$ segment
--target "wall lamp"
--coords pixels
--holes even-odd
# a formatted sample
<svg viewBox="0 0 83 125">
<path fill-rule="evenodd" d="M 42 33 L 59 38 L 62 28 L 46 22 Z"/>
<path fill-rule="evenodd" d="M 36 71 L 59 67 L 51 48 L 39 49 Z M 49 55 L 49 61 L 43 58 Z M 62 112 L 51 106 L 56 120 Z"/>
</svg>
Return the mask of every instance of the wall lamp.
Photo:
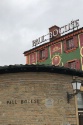
<svg viewBox="0 0 83 125">
<path fill-rule="evenodd" d="M 74 79 L 72 82 L 72 84 L 74 92 L 75 93 L 71 94 L 68 92 L 67 93 L 67 102 L 69 103 L 71 98 L 72 98 L 80 92 L 81 88 L 81 85 L 83 88 L 83 81 L 81 81 Z"/>
</svg>

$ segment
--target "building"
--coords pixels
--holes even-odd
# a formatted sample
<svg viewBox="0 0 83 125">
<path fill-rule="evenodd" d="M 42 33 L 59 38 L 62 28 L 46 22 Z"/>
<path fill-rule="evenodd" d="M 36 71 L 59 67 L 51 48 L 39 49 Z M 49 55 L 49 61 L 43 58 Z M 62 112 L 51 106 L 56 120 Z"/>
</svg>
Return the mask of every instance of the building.
<svg viewBox="0 0 83 125">
<path fill-rule="evenodd" d="M 30 50 L 24 52 L 24 56 L 26 57 L 26 64 L 30 64 L 28 65 L 35 64 L 44 64 L 49 65 L 62 66 L 67 67 L 73 69 L 79 70 L 83 70 L 83 28 L 78 28 L 79 24 L 78 25 L 78 20 L 77 20 L 70 23 L 69 24 L 62 27 L 61 28 L 55 25 L 50 28 L 49 29 L 49 41 L 46 43 L 45 41 L 47 40 L 45 35 L 37 39 L 32 42 L 34 48 L 33 48 Z M 67 32 L 71 30 L 73 31 L 69 32 Z M 39 43 L 43 43 L 42 45 Z M 67 33 L 64 35 L 62 34 Z M 75 29 L 76 28 L 78 29 Z"/>
<path fill-rule="evenodd" d="M 26 65 L 18 65 L 0 66 L 0 125 L 83 125 L 83 70 L 83 35 L 83 28 L 78 29 L 78 20 L 76 20 L 63 27 L 59 28 L 58 26 L 54 26 L 50 28 L 49 29 L 49 34 L 43 36 L 37 39 L 32 42 L 34 48 L 28 51 L 25 51 L 24 54 L 26 57 Z M 63 35 L 62 34 L 67 31 L 72 30 L 73 27 L 73 31 L 67 34 Z M 41 45 L 41 43 L 47 41 L 47 36 L 49 36 L 49 40 L 48 42 Z M 74 86 L 71 85 L 72 81 L 74 82 Z M 76 30 L 74 29 L 77 28 Z M 77 87 L 79 88 L 74 88 Z"/>
<path fill-rule="evenodd" d="M 80 91 L 78 95 L 73 96 L 69 101 L 69 103 L 68 104 L 67 92 L 69 93 L 73 93 L 73 90 L 71 82 L 72 82 L 74 76 L 78 76 L 79 80 L 83 80 L 83 71 L 76 70 L 63 67 L 54 66 L 38 65 L 9 65 L 11 66 L 6 66 L 0 67 L 0 125 L 83 125 L 83 91 Z M 83 87 L 80 89 L 83 90 Z"/>
</svg>

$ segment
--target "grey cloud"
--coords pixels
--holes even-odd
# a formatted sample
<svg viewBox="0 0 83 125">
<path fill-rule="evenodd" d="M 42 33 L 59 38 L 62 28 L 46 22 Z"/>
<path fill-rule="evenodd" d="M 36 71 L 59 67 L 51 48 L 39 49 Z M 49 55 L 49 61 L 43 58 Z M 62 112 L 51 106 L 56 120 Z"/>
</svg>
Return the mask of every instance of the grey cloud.
<svg viewBox="0 0 83 125">
<path fill-rule="evenodd" d="M 0 0 L 0 65 L 19 64 L 25 63 L 25 58 L 23 54 L 23 52 L 27 50 L 32 48 L 32 40 L 37 38 L 38 37 L 48 33 L 48 28 L 54 25 L 62 26 L 68 23 L 73 19 L 80 19 L 80 25 L 82 28 L 83 22 L 82 14 L 83 10 L 82 4 L 83 6 L 83 1 L 81 0 L 69 0 L 71 1 L 65 0 L 24 0 Z"/>
</svg>

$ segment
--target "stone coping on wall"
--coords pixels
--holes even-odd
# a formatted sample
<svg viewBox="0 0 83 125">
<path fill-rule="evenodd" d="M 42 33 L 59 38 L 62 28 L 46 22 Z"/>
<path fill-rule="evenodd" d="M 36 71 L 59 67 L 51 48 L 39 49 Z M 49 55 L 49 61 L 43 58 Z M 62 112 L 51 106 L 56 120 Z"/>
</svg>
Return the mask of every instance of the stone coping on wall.
<svg viewBox="0 0 83 125">
<path fill-rule="evenodd" d="M 43 65 L 45 64 L 41 65 L 30 65 L 24 64 L 26 65 L 22 64 L 14 64 L 16 65 L 12 65 L 6 66 L 8 65 L 2 66 L 0 66 L 0 74 L 10 73 L 25 72 L 47 72 L 56 73 L 70 75 L 74 76 L 78 76 L 83 77 L 83 71 L 79 70 L 71 69 L 63 67 L 51 65 Z"/>
</svg>

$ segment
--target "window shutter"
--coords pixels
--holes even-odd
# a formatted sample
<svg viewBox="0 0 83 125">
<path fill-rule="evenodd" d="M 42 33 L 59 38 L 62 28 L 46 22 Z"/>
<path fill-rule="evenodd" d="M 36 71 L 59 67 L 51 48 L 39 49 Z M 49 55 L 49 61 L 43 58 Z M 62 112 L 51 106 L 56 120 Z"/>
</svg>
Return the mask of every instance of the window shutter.
<svg viewBox="0 0 83 125">
<path fill-rule="evenodd" d="M 48 48 L 45 48 L 45 58 L 48 58 Z"/>
<path fill-rule="evenodd" d="M 83 34 L 80 34 L 80 45 L 83 46 Z"/>
<path fill-rule="evenodd" d="M 65 62 L 64 67 L 68 68 L 68 63 L 66 63 Z"/>
<path fill-rule="evenodd" d="M 79 37 L 75 36 L 73 38 L 74 43 L 74 47 L 77 48 L 78 46 L 78 38 Z"/>
<path fill-rule="evenodd" d="M 76 60 L 76 69 L 79 70 L 80 70 L 80 60 L 78 60 L 80 59 Z"/>
<path fill-rule="evenodd" d="M 64 50 L 65 52 L 67 48 L 66 45 L 66 39 L 63 43 Z"/>
<path fill-rule="evenodd" d="M 37 53 L 37 60 L 38 62 L 40 58 L 39 51 Z"/>
</svg>

